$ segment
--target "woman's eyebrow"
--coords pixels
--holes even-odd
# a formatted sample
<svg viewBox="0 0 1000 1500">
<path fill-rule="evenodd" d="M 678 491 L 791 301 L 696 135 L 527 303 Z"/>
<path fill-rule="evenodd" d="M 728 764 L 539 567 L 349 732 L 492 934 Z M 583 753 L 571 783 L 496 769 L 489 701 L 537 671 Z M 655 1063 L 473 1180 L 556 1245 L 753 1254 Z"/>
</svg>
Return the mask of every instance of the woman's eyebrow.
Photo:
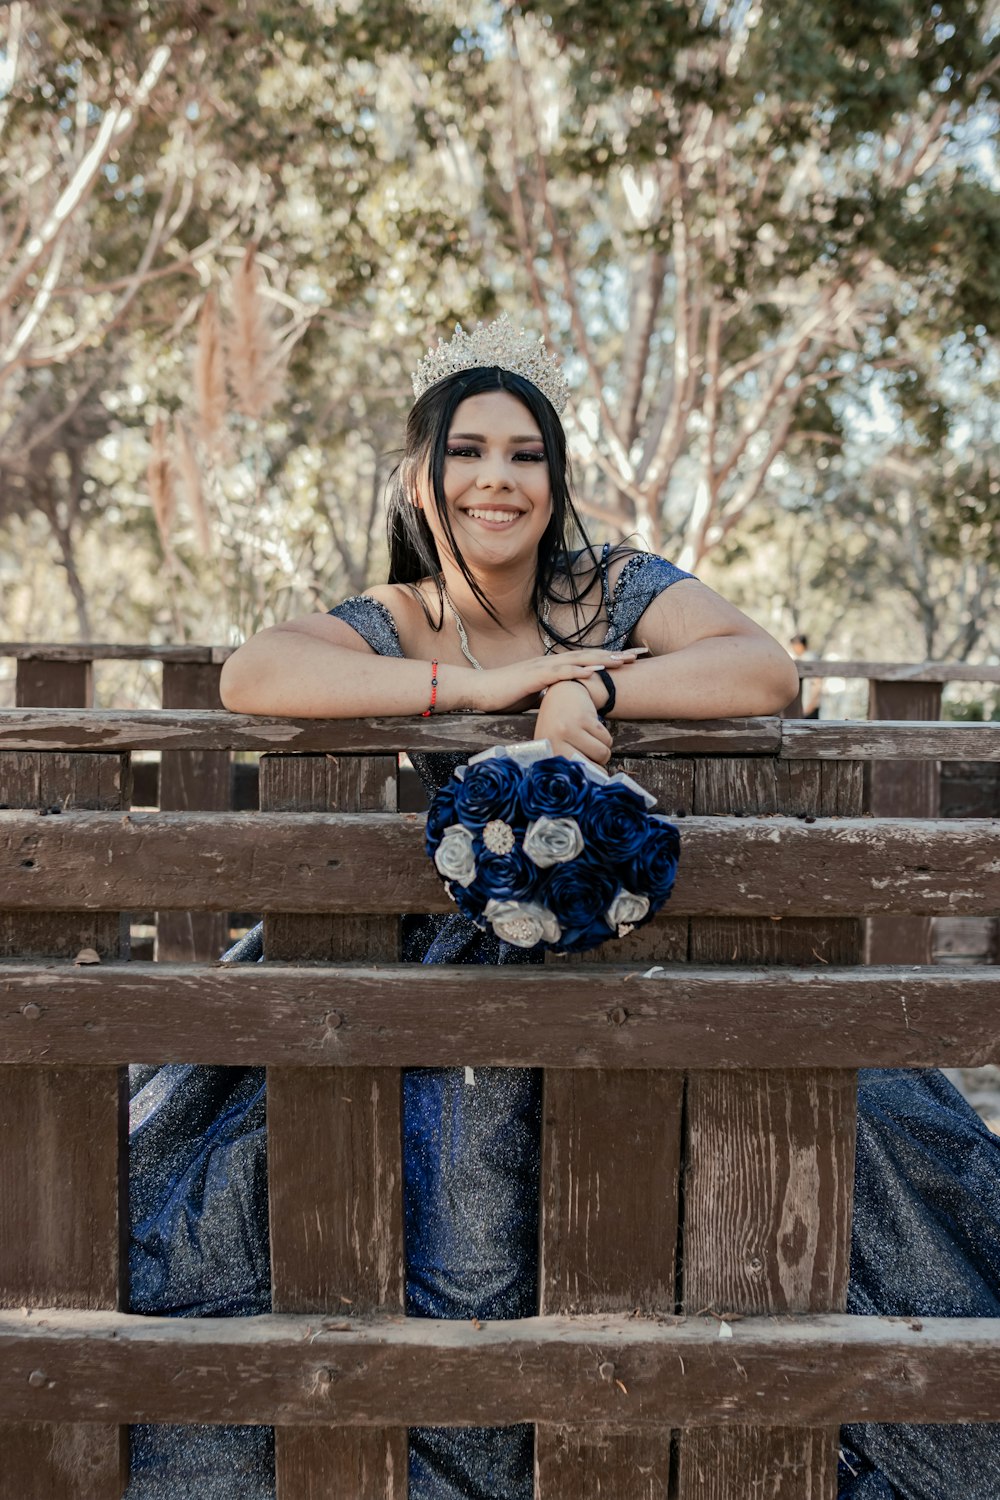
<svg viewBox="0 0 1000 1500">
<path fill-rule="evenodd" d="M 449 434 L 449 440 L 462 439 L 486 443 L 487 439 L 484 434 L 464 432 Z M 536 434 L 513 436 L 506 440 L 514 445 L 528 442 L 543 442 L 541 434 Z"/>
</svg>

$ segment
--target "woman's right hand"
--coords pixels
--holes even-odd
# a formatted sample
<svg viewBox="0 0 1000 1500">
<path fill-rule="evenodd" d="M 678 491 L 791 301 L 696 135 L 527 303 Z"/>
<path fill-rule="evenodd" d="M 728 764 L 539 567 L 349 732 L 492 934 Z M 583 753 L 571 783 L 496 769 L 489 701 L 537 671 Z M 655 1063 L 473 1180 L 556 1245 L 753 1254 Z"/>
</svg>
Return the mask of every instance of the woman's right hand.
<svg viewBox="0 0 1000 1500">
<path fill-rule="evenodd" d="M 644 653 L 645 648 L 630 648 L 617 652 L 596 648 L 581 648 L 558 653 L 551 653 L 501 667 L 485 669 L 476 673 L 470 685 L 474 692 L 474 700 L 469 706 L 479 713 L 507 712 L 530 705 L 542 691 L 559 682 L 570 680 L 586 680 L 602 667 L 610 670 L 634 661 Z"/>
</svg>

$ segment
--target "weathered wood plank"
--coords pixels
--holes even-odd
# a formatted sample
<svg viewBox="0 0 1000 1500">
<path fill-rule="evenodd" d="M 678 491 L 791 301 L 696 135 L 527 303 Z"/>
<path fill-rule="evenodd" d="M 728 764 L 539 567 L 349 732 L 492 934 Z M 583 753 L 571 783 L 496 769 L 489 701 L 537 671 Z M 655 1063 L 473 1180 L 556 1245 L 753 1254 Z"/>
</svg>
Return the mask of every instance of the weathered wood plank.
<svg viewBox="0 0 1000 1500">
<path fill-rule="evenodd" d="M 221 811 L 230 809 L 232 795 L 230 754 L 226 751 L 191 751 L 163 750 L 159 774 L 159 808 L 164 811 Z M 225 913 L 197 911 L 157 913 L 155 954 L 157 961 L 188 961 L 217 958 L 226 947 L 228 925 Z M 219 694 L 220 667 L 214 664 L 167 661 L 163 665 L 162 702 L 164 710 L 222 710 Z"/>
<path fill-rule="evenodd" d="M 268 1067 L 268 1151 L 273 1305 L 277 1311 L 337 1314 L 403 1310 L 403 1258 L 400 1070 L 382 1065 L 356 1068 Z M 282 1425 L 276 1433 L 277 1484 L 281 1500 L 323 1500 L 332 1493 L 357 1495 L 364 1500 L 405 1500 L 407 1481 L 407 1430 L 395 1424 L 361 1430 L 337 1427 L 328 1430 Z M 396 806 L 398 771 L 396 757 L 269 756 L 261 760 L 261 806 L 290 812 L 356 810 L 392 811 Z M 399 960 L 399 923 L 397 917 L 313 913 L 306 911 L 265 915 L 264 950 L 272 960 Z"/>
<path fill-rule="evenodd" d="M 856 1108 L 855 1075 L 841 1067 L 834 1071 L 742 1070 L 693 1072 L 687 1081 L 682 1303 L 687 1312 L 734 1309 L 744 1314 L 840 1310 L 845 1304 L 849 1265 Z M 742 1493 L 812 1495 L 818 1500 L 834 1500 L 836 1489 L 836 1431 L 811 1424 L 800 1431 L 758 1432 L 747 1426 L 712 1434 L 679 1434 L 677 1482 L 679 1500 L 713 1500 Z M 694 809 L 701 814 L 727 812 L 739 799 L 754 813 L 792 812 L 804 817 L 861 813 L 863 791 L 862 767 L 855 762 L 783 764 L 733 759 L 698 763 Z M 776 948 L 771 960 L 786 963 L 859 962 L 863 943 L 860 925 L 855 919 L 776 923 L 758 918 L 726 925 L 724 940 L 733 944 L 730 961 L 760 962 L 761 949 Z M 696 962 L 719 956 L 718 920 L 694 919 L 691 925 L 690 957 Z M 797 1474 L 796 1489 L 789 1490 L 789 1472 Z"/>
<path fill-rule="evenodd" d="M 100 660 L 130 660 L 176 662 L 223 662 L 236 648 L 231 646 L 181 645 L 157 645 L 149 643 L 124 644 L 100 642 L 88 643 L 46 643 L 0 642 L 0 656 L 23 661 L 41 660 L 50 662 L 71 663 L 89 663 Z"/>
<path fill-rule="evenodd" d="M 363 1428 L 401 1422 L 432 1425 L 567 1421 L 640 1427 L 819 1427 L 844 1421 L 911 1422 L 995 1421 L 1000 1405 L 1000 1344 L 994 1319 L 892 1319 L 839 1315 L 738 1320 L 620 1316 L 550 1317 L 478 1324 L 399 1318 L 360 1319 L 301 1315 L 234 1319 L 168 1319 L 57 1310 L 34 1316 L 0 1313 L 0 1416 L 17 1421 L 110 1420 L 115 1422 L 341 1424 Z"/>
<path fill-rule="evenodd" d="M 843 758 L 880 762 L 900 759 L 932 765 L 941 761 L 960 761 L 966 758 L 985 764 L 1000 761 L 1000 735 L 994 723 L 961 724 L 922 722 L 784 721 L 783 725 L 780 758 L 796 760 L 839 760 Z M 968 728 L 975 732 L 965 738 Z"/>
<path fill-rule="evenodd" d="M 8 909 L 47 911 L 72 905 L 83 910 L 106 910 L 128 901 L 133 908 L 352 912 L 362 904 L 373 914 L 450 910 L 447 897 L 422 849 L 424 818 L 414 814 L 283 814 L 133 813 L 120 817 L 85 811 L 44 818 L 22 812 L 0 811 L 0 879 Z M 692 817 L 683 820 L 681 871 L 665 915 L 837 916 L 900 913 L 959 915 L 994 914 L 1000 905 L 1000 826 L 981 820 L 903 820 Z M 384 873 L 377 883 L 369 877 L 374 868 Z"/>
<path fill-rule="evenodd" d="M 442 714 L 426 719 L 292 720 L 196 711 L 184 714 L 162 710 L 90 710 L 87 714 L 43 708 L 0 710 L 0 749 L 183 749 L 350 753 L 386 753 L 406 749 L 474 752 L 499 743 L 515 743 L 530 739 L 535 726 L 532 716 Z M 772 717 L 733 720 L 624 723 L 615 725 L 616 742 L 623 753 L 776 753 L 780 745 L 780 722 Z M 962 759 L 975 754 L 971 739 L 965 743 Z"/>
<path fill-rule="evenodd" d="M 825 1428 L 745 1427 L 691 1427 L 685 1434 L 684 1464 L 688 1475 L 696 1475 L 699 1495 L 705 1500 L 734 1500 L 759 1496 L 768 1500 L 825 1500 L 837 1491 L 837 1450 Z M 760 1476 L 765 1476 L 765 1488 L 759 1486 Z"/>
<path fill-rule="evenodd" d="M 938 683 L 950 681 L 1000 682 L 1000 666 L 993 664 L 958 662 L 928 662 L 918 663 L 818 660 L 799 658 L 794 661 L 801 678 L 834 677 L 891 682 L 925 682 Z"/>
<path fill-rule="evenodd" d="M 15 683 L 15 704 L 18 709 L 41 708 L 80 710 L 90 708 L 93 702 L 93 662 L 89 656 L 82 655 L 72 661 L 64 661 L 51 657 L 39 659 L 20 659 L 17 664 Z"/>
<path fill-rule="evenodd" d="M 684 1079 L 678 1072 L 598 1069 L 584 1072 L 548 1067 L 544 1076 L 539 1287 L 541 1313 L 636 1310 L 674 1312 L 677 1226 Z M 670 1430 L 640 1433 L 607 1428 L 542 1425 L 535 1435 L 536 1500 L 666 1500 L 670 1474 Z M 615 757 L 612 768 L 643 779 L 662 811 L 673 815 L 692 806 L 694 770 L 691 759 L 642 763 Z M 629 935 L 632 960 L 684 959 L 687 952 L 687 920 L 672 918 Z M 571 995 L 581 959 L 598 982 L 625 950 L 621 944 L 610 944 L 594 953 L 571 959 L 550 955 L 543 973 Z M 620 1033 L 627 1026 L 628 1010 L 605 983 L 601 999 L 605 1027 Z M 530 1023 L 530 1032 L 549 1017 L 549 991 Z"/>
<path fill-rule="evenodd" d="M 316 966 L 73 965 L 0 963 L 0 1062 L 70 1066 L 154 1056 L 173 1063 L 308 1066 L 543 1066 L 555 1069 L 974 1067 L 1000 1062 L 1000 967 L 898 969 L 654 966 L 616 964 L 517 969 L 485 974 L 459 966 L 347 965 Z M 732 938 L 718 940 L 718 959 L 730 960 Z M 769 924 L 766 932 L 779 932 L 787 924 Z M 777 945 L 770 963 L 785 958 Z"/>
<path fill-rule="evenodd" d="M 126 1264 L 124 1240 L 127 1233 L 126 1176 L 120 1170 L 127 1120 L 127 1074 L 103 1059 L 94 1067 L 17 1067 L 5 1069 L 0 1092 L 0 1306 L 32 1307 L 53 1305 L 115 1309 L 122 1305 Z M 0 1429 L 5 1490 L 26 1500 L 118 1500 L 125 1483 L 125 1430 L 100 1420 L 84 1428 L 42 1427 L 30 1422 Z M 131 791 L 128 756 L 38 753 L 0 753 L 0 803 L 43 810 L 55 822 L 65 807 L 121 810 Z M 75 913 L 62 910 L 42 914 L 0 912 L 0 956 L 69 958 L 87 946 L 108 959 L 128 954 L 128 933 L 118 913 Z M 43 701 L 90 701 L 90 673 L 87 664 L 19 663 L 19 693 L 39 694 Z"/>
<path fill-rule="evenodd" d="M 0 657 L 74 662 L 116 659 L 187 662 L 222 662 L 234 651 L 234 647 L 191 644 L 169 645 L 146 643 L 41 643 L 0 641 Z M 980 682 L 1000 682 L 1000 667 L 994 664 L 955 662 L 931 662 L 917 663 L 817 660 L 802 657 L 795 662 L 801 677 L 838 677 L 886 681 L 931 682 L 963 681 Z"/>
<path fill-rule="evenodd" d="M 935 761 L 897 758 L 890 762 L 874 762 L 866 768 L 867 810 L 877 817 L 937 818 L 940 814 L 940 765 Z M 905 962 L 928 963 L 932 960 L 932 918 L 925 915 L 874 917 L 866 924 L 865 961 L 876 965 Z M 869 683 L 869 717 L 873 720 L 934 720 L 941 716 L 942 683 L 875 681 Z"/>
<path fill-rule="evenodd" d="M 400 749 L 473 751 L 530 738 L 534 720 L 523 716 L 436 715 L 426 724 L 392 718 L 342 721 L 270 719 L 204 711 L 185 714 L 160 710 L 91 710 L 84 713 L 52 708 L 0 710 L 0 748 L 120 750 L 149 749 L 375 753 Z M 703 722 L 620 721 L 615 724 L 616 752 L 633 756 L 684 754 L 778 754 L 784 759 L 891 759 L 902 754 L 911 759 L 992 762 L 1000 761 L 1000 740 L 995 725 L 979 723 L 884 723 L 760 719 Z"/>
</svg>

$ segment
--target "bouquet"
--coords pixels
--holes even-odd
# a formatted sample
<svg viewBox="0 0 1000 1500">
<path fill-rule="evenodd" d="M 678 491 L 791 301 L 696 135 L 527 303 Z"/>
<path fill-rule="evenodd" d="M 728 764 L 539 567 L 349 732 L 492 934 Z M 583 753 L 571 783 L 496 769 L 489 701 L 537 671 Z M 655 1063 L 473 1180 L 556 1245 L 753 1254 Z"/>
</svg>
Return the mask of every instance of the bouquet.
<svg viewBox="0 0 1000 1500">
<path fill-rule="evenodd" d="M 425 847 L 457 908 L 469 919 L 513 946 L 565 952 L 584 951 L 614 936 L 621 937 L 650 920 L 670 896 L 679 856 L 679 831 L 664 817 L 651 812 L 656 800 L 626 774 L 609 775 L 583 757 L 555 756 L 547 739 L 484 751 L 456 770 L 452 779 L 435 795 L 427 816 Z"/>
</svg>

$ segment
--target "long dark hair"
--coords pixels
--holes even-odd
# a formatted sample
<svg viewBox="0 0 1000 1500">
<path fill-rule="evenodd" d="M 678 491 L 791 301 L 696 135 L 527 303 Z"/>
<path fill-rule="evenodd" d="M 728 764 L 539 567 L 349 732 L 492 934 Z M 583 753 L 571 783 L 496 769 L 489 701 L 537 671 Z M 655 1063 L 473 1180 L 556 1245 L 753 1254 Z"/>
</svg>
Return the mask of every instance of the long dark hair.
<svg viewBox="0 0 1000 1500">
<path fill-rule="evenodd" d="M 476 599 L 499 625 L 494 609 L 470 571 L 458 545 L 444 499 L 444 474 L 448 435 L 455 410 L 466 398 L 485 392 L 506 391 L 521 401 L 538 423 L 548 464 L 552 509 L 549 522 L 540 539 L 532 604 L 535 615 L 541 620 L 544 603 L 573 603 L 575 616 L 601 565 L 570 494 L 570 468 L 563 426 L 548 399 L 528 379 L 494 366 L 459 372 L 438 382 L 417 399 L 407 419 L 403 455 L 387 483 L 387 521 L 389 548 L 389 582 L 413 585 L 430 576 L 437 584 L 440 606 L 439 619 L 429 621 L 438 630 L 443 624 L 444 604 L 439 553 L 422 510 L 413 503 L 419 474 L 429 467 L 432 499 L 457 565 Z M 566 639 L 547 626 L 549 634 L 562 645 L 575 645 L 582 641 L 602 608 L 600 596 L 593 617 Z M 584 554 L 588 555 L 593 567 L 578 568 Z M 567 592 L 556 592 L 556 577 Z M 568 560 L 575 555 L 578 565 L 571 568 Z"/>
</svg>

